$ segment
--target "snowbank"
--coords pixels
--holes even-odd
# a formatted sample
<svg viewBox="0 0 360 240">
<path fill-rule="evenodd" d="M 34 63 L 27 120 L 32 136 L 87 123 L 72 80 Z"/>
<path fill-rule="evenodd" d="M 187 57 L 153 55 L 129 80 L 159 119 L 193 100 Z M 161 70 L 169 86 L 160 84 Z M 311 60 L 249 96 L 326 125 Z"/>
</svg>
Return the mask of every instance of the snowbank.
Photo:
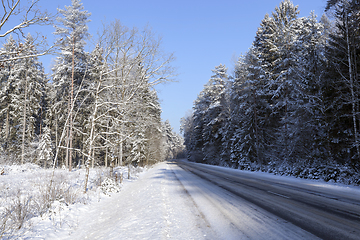
<svg viewBox="0 0 360 240">
<path fill-rule="evenodd" d="M 28 164 L 21 165 L 0 165 L 0 239 L 21 239 L 25 236 L 45 236 L 53 234 L 60 230 L 66 229 L 70 231 L 78 225 L 78 221 L 77 217 L 90 204 L 94 202 L 98 202 L 105 198 L 109 198 L 115 193 L 120 191 L 122 186 L 128 182 L 136 180 L 144 168 L 131 168 L 131 176 L 128 180 L 128 167 L 121 167 L 115 168 L 113 176 L 110 176 L 109 169 L 103 168 L 98 168 L 90 169 L 90 173 L 87 193 L 84 192 L 85 169 L 75 169 L 71 172 L 64 169 L 44 169 L 34 164 Z"/>
</svg>

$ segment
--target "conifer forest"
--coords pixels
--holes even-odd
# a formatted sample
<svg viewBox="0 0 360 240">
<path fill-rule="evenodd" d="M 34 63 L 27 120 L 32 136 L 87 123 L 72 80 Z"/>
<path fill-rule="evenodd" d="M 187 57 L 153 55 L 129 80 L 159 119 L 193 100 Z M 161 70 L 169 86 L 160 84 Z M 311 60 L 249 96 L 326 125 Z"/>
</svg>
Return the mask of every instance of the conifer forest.
<svg viewBox="0 0 360 240">
<path fill-rule="evenodd" d="M 90 40 L 87 24 L 90 20 L 91 14 L 85 10 L 80 0 L 72 0 L 70 5 L 58 10 L 57 18 L 46 12 L 39 11 L 36 7 L 39 0 L 32 2 L 27 9 L 17 1 L 2 0 L 4 11 L 1 26 L 5 25 L 10 17 L 23 14 L 23 21 L 19 24 L 14 24 L 1 32 L 1 37 L 4 41 L 0 51 L 0 130 L 1 162 L 11 164 L 35 163 L 43 167 L 62 167 L 66 168 L 103 166 L 112 167 L 131 164 L 137 166 L 151 165 L 159 161 L 175 158 L 183 149 L 183 139 L 173 131 L 168 121 L 162 122 L 160 105 L 155 86 L 162 83 L 172 81 L 175 73 L 171 64 L 174 58 L 172 54 L 162 52 L 161 39 L 148 28 L 140 29 L 123 26 L 118 19 L 104 25 L 98 35 L 92 39 L 96 44 L 90 52 L 85 51 L 85 46 Z M 42 43 L 39 38 L 25 33 L 28 26 L 46 24 L 55 26 L 56 42 L 49 47 Z M 45 74 L 43 64 L 40 60 L 40 56 L 51 53 L 56 57 L 49 75 Z"/>
<path fill-rule="evenodd" d="M 307 178 L 359 183 L 359 177 L 360 163 L 360 45 L 360 2 L 356 0 L 327 0 L 325 14 L 318 18 L 313 11 L 307 17 L 299 17 L 299 6 L 295 6 L 290 0 L 283 0 L 270 14 L 266 14 L 257 30 L 252 44 L 247 52 L 239 57 L 233 72 L 228 72 L 227 67 L 221 64 L 212 70 L 213 74 L 194 102 L 193 111 L 182 119 L 182 131 L 184 135 L 188 159 L 192 161 L 255 171 L 263 171 L 296 176 Z"/>
</svg>

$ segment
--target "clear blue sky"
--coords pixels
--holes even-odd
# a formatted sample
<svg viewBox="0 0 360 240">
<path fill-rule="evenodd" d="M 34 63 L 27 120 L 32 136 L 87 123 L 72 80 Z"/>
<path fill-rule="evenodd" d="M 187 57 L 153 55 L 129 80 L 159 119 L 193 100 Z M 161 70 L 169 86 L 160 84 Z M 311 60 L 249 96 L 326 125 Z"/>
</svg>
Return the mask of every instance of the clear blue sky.
<svg viewBox="0 0 360 240">
<path fill-rule="evenodd" d="M 235 60 L 239 55 L 246 52 L 251 45 L 257 29 L 266 13 L 270 14 L 281 1 L 277 0 L 224 0 L 220 1 L 208 0 L 126 0 L 82 0 L 84 8 L 92 13 L 91 20 L 89 24 L 89 31 L 95 38 L 97 30 L 101 27 L 101 21 L 109 22 L 119 18 L 124 26 L 141 28 L 149 24 L 155 32 L 163 38 L 163 51 L 175 53 L 176 60 L 173 64 L 178 70 L 177 82 L 168 84 L 158 87 L 159 95 L 163 112 L 162 116 L 163 120 L 168 119 L 175 131 L 179 133 L 180 119 L 187 111 L 192 109 L 193 103 L 199 93 L 212 74 L 211 70 L 221 63 L 227 66 L 231 75 Z M 320 18 L 323 12 L 327 0 L 293 0 L 294 5 L 299 5 L 300 16 L 308 16 L 313 9 Z M 57 7 L 62 8 L 66 5 L 71 5 L 71 0 L 41 0 L 42 6 L 51 12 L 56 12 Z M 43 27 L 39 29 L 45 35 L 51 35 L 55 30 L 51 27 Z M 44 58 L 44 68 L 49 69 L 51 63 L 49 58 Z"/>
</svg>

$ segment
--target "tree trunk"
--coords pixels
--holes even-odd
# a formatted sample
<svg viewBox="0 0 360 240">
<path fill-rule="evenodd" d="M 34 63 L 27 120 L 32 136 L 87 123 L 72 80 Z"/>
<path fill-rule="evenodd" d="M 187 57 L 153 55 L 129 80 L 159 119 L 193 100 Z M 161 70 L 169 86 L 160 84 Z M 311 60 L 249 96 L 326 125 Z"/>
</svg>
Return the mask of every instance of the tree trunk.
<svg viewBox="0 0 360 240">
<path fill-rule="evenodd" d="M 68 168 L 69 156 L 69 149 L 70 135 L 69 122 L 66 122 L 67 126 L 66 124 L 66 147 L 65 151 L 66 151 L 65 163 L 65 167 Z M 68 112 L 69 120 L 70 122 L 71 116 L 71 110 L 72 112 L 71 108 L 70 97 L 68 100 Z"/>
<path fill-rule="evenodd" d="M 93 149 L 93 145 L 95 138 L 95 125 L 96 117 L 98 106 L 98 101 L 99 95 L 98 97 L 100 87 L 101 85 L 101 78 L 99 83 L 98 81 L 98 85 L 96 91 L 95 101 L 95 105 L 94 110 L 91 117 L 91 126 L 89 138 L 89 146 L 87 154 L 87 159 L 85 164 L 86 170 L 85 189 L 85 193 L 87 190 L 87 185 L 89 174 L 89 169 L 90 161 L 91 159 L 92 161 L 92 167 L 94 167 L 94 157 L 91 158 L 91 153 L 92 155 L 94 151 Z"/>
<path fill-rule="evenodd" d="M 21 160 L 21 164 L 24 164 L 25 146 L 25 140 L 26 122 L 26 117 L 27 99 L 27 72 L 26 70 L 25 77 L 25 84 L 24 101 L 23 118 L 23 125 L 22 142 L 22 151 Z"/>
<path fill-rule="evenodd" d="M 256 94 L 256 90 L 253 90 L 254 104 L 254 111 L 255 131 L 256 145 L 256 149 L 255 147 L 257 158 L 257 162 L 263 164 L 262 159 L 259 153 L 259 137 L 258 128 L 257 111 L 257 107 Z"/>
<path fill-rule="evenodd" d="M 360 150 L 358 138 L 357 124 L 356 119 L 356 99 L 354 89 L 354 81 L 352 68 L 353 65 L 351 57 L 352 57 L 350 46 L 349 31 L 349 25 L 348 14 L 346 14 L 346 33 L 347 51 L 348 61 L 349 77 L 351 96 L 352 112 L 353 128 L 354 134 L 354 138 L 357 154 L 357 159 L 359 159 L 360 155 Z"/>
<path fill-rule="evenodd" d="M 9 133 L 9 110 L 8 108 L 6 115 L 5 131 L 5 137 L 6 141 L 8 141 Z"/>
<path fill-rule="evenodd" d="M 105 166 L 107 169 L 108 163 L 107 165 L 108 161 L 108 147 L 106 146 L 105 160 Z"/>
<path fill-rule="evenodd" d="M 75 35 L 73 38 L 72 64 L 72 71 L 71 86 L 70 103 L 71 103 L 70 108 L 70 129 L 69 138 L 70 144 L 69 142 L 70 147 L 69 152 L 69 171 L 73 170 L 72 169 L 72 146 L 73 138 L 72 133 L 73 125 L 72 112 L 74 103 L 73 102 L 74 84 L 74 71 L 75 53 L 74 55 L 75 49 Z"/>
<path fill-rule="evenodd" d="M 95 161 L 94 156 L 94 149 L 92 149 L 92 154 L 91 152 L 92 156 L 91 154 L 92 164 L 92 168 L 94 168 Z"/>
<path fill-rule="evenodd" d="M 119 149 L 119 165 L 122 166 L 123 164 L 123 160 L 122 162 L 123 156 L 123 143 L 121 138 Z"/>
</svg>

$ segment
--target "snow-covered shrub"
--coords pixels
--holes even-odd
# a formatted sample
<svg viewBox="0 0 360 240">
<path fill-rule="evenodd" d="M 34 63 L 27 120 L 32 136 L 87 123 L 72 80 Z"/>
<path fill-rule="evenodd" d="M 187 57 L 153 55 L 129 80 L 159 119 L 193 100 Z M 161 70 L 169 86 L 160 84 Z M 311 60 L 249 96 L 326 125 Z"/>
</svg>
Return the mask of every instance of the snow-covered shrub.
<svg viewBox="0 0 360 240">
<path fill-rule="evenodd" d="M 102 183 L 100 187 L 100 188 L 104 194 L 109 195 L 111 193 L 115 193 L 120 191 L 120 189 L 118 185 L 115 181 L 114 179 L 110 178 L 107 177 Z"/>
<path fill-rule="evenodd" d="M 5 207 L 0 207 L 0 239 L 11 239 L 15 236 L 20 236 L 25 230 L 30 228 L 30 223 L 27 221 L 34 216 L 36 215 L 32 206 L 32 197 L 28 195 L 24 195 L 19 191 L 16 196 L 7 197 L 5 201 Z"/>
<path fill-rule="evenodd" d="M 133 168 L 131 169 L 132 173 L 132 174 L 137 175 L 142 172 L 144 171 L 144 167 L 138 167 L 140 166 Z"/>
<path fill-rule="evenodd" d="M 25 195 L 23 195 L 19 192 L 17 196 L 13 201 L 10 207 L 7 208 L 7 210 L 10 215 L 10 220 L 14 226 L 12 226 L 16 229 L 21 229 L 24 224 L 28 219 L 32 217 L 34 213 L 31 211 L 33 210 L 31 204 L 32 199 L 31 196 Z"/>
<path fill-rule="evenodd" d="M 66 208 L 67 204 L 64 203 L 63 199 L 59 199 L 61 200 L 57 200 L 52 203 L 51 207 L 48 212 L 49 216 L 52 221 L 54 226 L 56 226 L 58 223 L 60 228 L 63 222 L 62 211 L 64 211 Z"/>
</svg>

